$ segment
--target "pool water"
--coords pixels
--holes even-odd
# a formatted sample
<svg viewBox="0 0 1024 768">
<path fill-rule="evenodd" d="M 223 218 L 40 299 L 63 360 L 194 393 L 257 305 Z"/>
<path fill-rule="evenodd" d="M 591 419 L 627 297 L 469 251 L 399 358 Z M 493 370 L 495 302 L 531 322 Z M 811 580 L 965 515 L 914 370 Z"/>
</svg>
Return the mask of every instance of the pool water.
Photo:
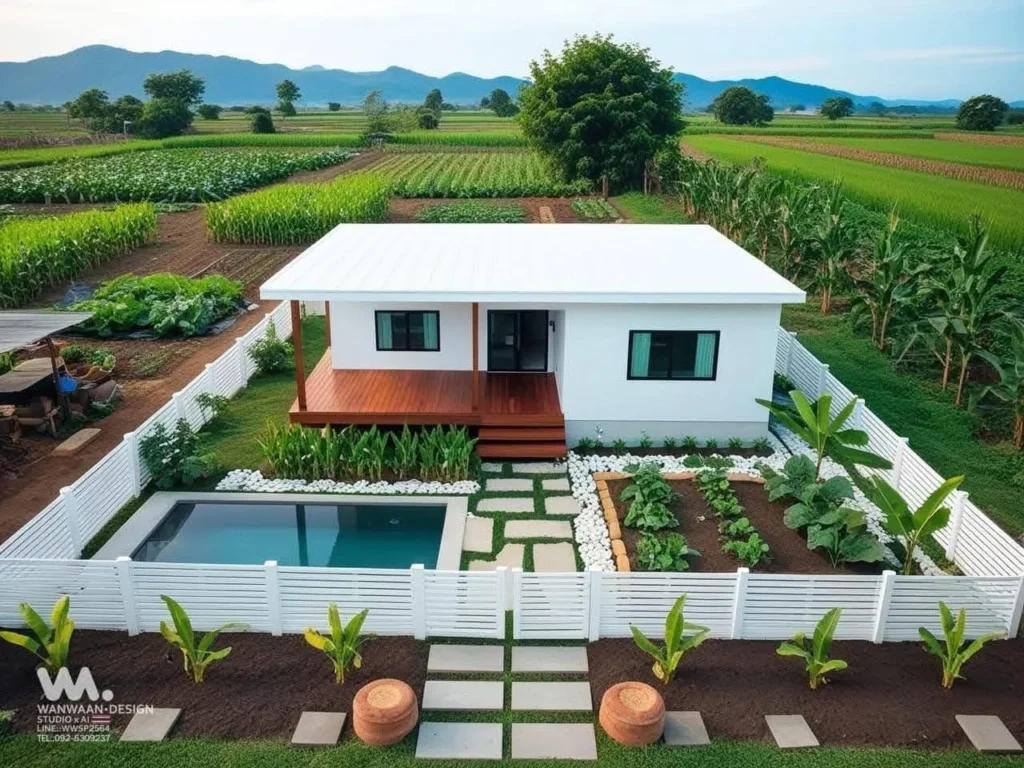
<svg viewBox="0 0 1024 768">
<path fill-rule="evenodd" d="M 177 503 L 131 557 L 140 561 L 233 564 L 261 564 L 272 559 L 285 566 L 308 566 L 405 568 L 418 563 L 429 569 L 436 567 L 446 510 L 446 506 L 386 504 L 359 505 L 254 503 L 248 502 L 222 503 Z"/>
</svg>

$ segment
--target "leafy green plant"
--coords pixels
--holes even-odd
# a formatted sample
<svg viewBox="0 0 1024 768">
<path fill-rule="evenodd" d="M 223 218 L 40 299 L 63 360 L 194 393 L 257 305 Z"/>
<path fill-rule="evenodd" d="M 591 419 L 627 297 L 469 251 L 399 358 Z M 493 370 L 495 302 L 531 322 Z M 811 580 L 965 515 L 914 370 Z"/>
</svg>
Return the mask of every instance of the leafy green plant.
<svg viewBox="0 0 1024 768">
<path fill-rule="evenodd" d="M 734 466 L 733 460 L 729 457 L 717 456 L 709 456 L 704 458 L 704 466 L 713 469 L 727 469 Z"/>
<path fill-rule="evenodd" d="M 636 467 L 631 483 L 620 493 L 620 501 L 631 503 L 623 522 L 627 527 L 634 527 L 646 531 L 654 531 L 679 525 L 678 519 L 668 506 L 678 501 L 678 496 L 661 474 L 659 466 L 652 461 Z"/>
<path fill-rule="evenodd" d="M 677 533 L 670 533 L 659 536 L 644 531 L 637 542 L 636 551 L 637 561 L 641 569 L 647 571 L 661 571 L 674 572 L 685 571 L 689 569 L 688 557 L 700 556 L 699 552 L 689 547 L 684 536 Z"/>
<path fill-rule="evenodd" d="M 733 554 L 739 559 L 751 567 L 756 567 L 762 560 L 768 556 L 769 547 L 756 531 L 749 534 L 746 539 L 738 538 L 728 541 L 722 547 L 723 551 Z"/>
<path fill-rule="evenodd" d="M 729 482 L 726 473 L 722 470 L 717 470 L 704 471 L 697 474 L 694 481 L 695 486 L 718 517 L 725 519 L 737 519 L 743 515 L 744 510 Z"/>
<path fill-rule="evenodd" d="M 952 688 L 956 679 L 964 679 L 960 673 L 963 666 L 989 642 L 1004 636 L 1004 632 L 989 633 L 980 637 L 969 643 L 965 642 L 966 624 L 966 609 L 961 607 L 955 620 L 946 603 L 940 601 L 939 605 L 941 624 L 945 643 L 941 643 L 926 627 L 920 627 L 918 631 L 925 644 L 926 650 L 940 658 L 943 670 L 942 685 L 947 689 Z"/>
<path fill-rule="evenodd" d="M 703 626 L 685 622 L 684 613 L 686 595 L 682 594 L 675 602 L 666 617 L 663 644 L 660 648 L 648 639 L 638 627 L 630 626 L 634 641 L 638 648 L 651 656 L 654 660 L 652 671 L 656 678 L 667 686 L 674 678 L 680 662 L 685 654 L 701 645 L 707 638 L 710 632 L 709 628 Z M 694 634 L 686 635 L 688 631 Z"/>
<path fill-rule="evenodd" d="M 294 367 L 293 348 L 291 343 L 278 337 L 276 326 L 274 322 L 270 320 L 264 337 L 253 343 L 248 350 L 248 354 L 259 371 L 264 374 L 274 373 L 288 370 Z"/>
<path fill-rule="evenodd" d="M 950 509 L 941 505 L 946 499 L 964 480 L 961 475 L 944 481 L 916 510 L 911 510 L 909 505 L 899 492 L 886 481 L 879 477 L 871 478 L 874 486 L 873 500 L 885 515 L 884 526 L 888 532 L 902 539 L 906 552 L 904 562 L 904 575 L 914 574 L 914 553 L 923 540 L 941 530 L 948 524 L 951 513 Z"/>
<path fill-rule="evenodd" d="M 389 466 L 399 479 L 406 479 L 414 474 L 419 465 L 419 432 L 413 432 L 406 423 L 400 434 L 391 436 L 394 450 Z"/>
<path fill-rule="evenodd" d="M 576 451 L 586 451 L 593 450 L 595 446 L 595 439 L 588 436 L 582 436 L 578 441 L 576 447 Z"/>
<path fill-rule="evenodd" d="M 848 668 L 847 662 L 837 659 L 829 659 L 834 634 L 841 616 L 841 609 L 837 607 L 827 612 L 818 623 L 810 640 L 802 633 L 798 633 L 789 641 L 784 642 L 776 649 L 779 656 L 794 656 L 804 659 L 810 688 L 815 691 L 820 685 L 828 682 L 827 675 Z"/>
<path fill-rule="evenodd" d="M 699 446 L 698 440 L 693 436 L 683 436 L 681 443 L 682 448 L 689 451 L 696 450 Z"/>
<path fill-rule="evenodd" d="M 331 602 L 328 609 L 329 636 L 322 634 L 314 628 L 307 628 L 304 633 L 304 638 L 308 644 L 327 655 L 333 665 L 336 683 L 343 684 L 346 673 L 351 666 L 358 670 L 362 665 L 361 647 L 367 642 L 375 638 L 371 635 L 359 636 L 369 611 L 365 609 L 356 614 L 346 623 L 342 623 L 336 603 Z"/>
<path fill-rule="evenodd" d="M 231 652 L 231 646 L 215 650 L 212 647 L 220 633 L 233 630 L 242 632 L 248 625 L 237 623 L 229 623 L 209 632 L 196 643 L 196 636 L 187 612 L 174 600 L 165 594 L 160 596 L 168 608 L 173 624 L 173 628 L 165 621 L 160 621 L 160 632 L 169 643 L 179 649 L 183 655 L 184 671 L 198 684 L 203 682 L 207 667 L 214 662 L 226 658 Z"/>
<path fill-rule="evenodd" d="M 415 216 L 417 221 L 423 223 L 518 223 L 525 220 L 525 211 L 519 204 L 505 205 L 468 200 L 454 203 L 437 204 L 424 207 Z"/>
<path fill-rule="evenodd" d="M 617 439 L 612 442 L 612 449 L 615 455 L 624 455 L 627 451 L 627 445 L 625 440 L 621 439 Z"/>
<path fill-rule="evenodd" d="M 735 519 L 724 519 L 719 526 L 719 530 L 722 535 L 729 539 L 738 539 L 747 537 L 757 532 L 747 517 L 743 516 Z"/>
<path fill-rule="evenodd" d="M 678 447 L 679 443 L 675 438 L 671 437 L 665 437 L 662 442 L 663 447 L 667 450 L 674 450 Z"/>
<path fill-rule="evenodd" d="M 752 443 L 752 448 L 759 453 L 770 452 L 771 446 L 769 439 L 765 437 L 758 437 Z"/>
<path fill-rule="evenodd" d="M 1012 434 L 1012 441 L 1015 448 L 1024 451 L 1024 320 L 1011 317 L 1009 321 L 1009 336 L 1006 355 L 1002 357 L 988 351 L 979 351 L 978 355 L 987 361 L 995 370 L 999 379 L 997 383 L 990 383 L 970 399 L 971 410 L 977 409 L 979 403 L 990 397 L 1012 406 L 1014 420 Z"/>
<path fill-rule="evenodd" d="M 147 469 L 159 488 L 164 489 L 179 487 L 190 487 L 210 474 L 215 466 L 215 459 L 212 455 L 199 453 L 199 437 L 185 419 L 179 419 L 172 431 L 168 431 L 164 424 L 158 422 L 149 434 L 142 438 L 139 443 L 140 456 Z"/>
<path fill-rule="evenodd" d="M 577 216 L 582 219 L 615 219 L 619 217 L 618 211 L 604 198 L 579 198 L 572 201 L 572 206 L 573 210 Z"/>
<path fill-rule="evenodd" d="M 718 442 L 715 438 L 710 438 L 706 440 L 704 445 L 707 450 L 713 451 L 718 449 Z"/>
<path fill-rule="evenodd" d="M 224 412 L 230 400 L 226 396 L 203 392 L 196 396 L 195 400 L 203 415 L 207 422 L 216 420 Z"/>
<path fill-rule="evenodd" d="M 744 448 L 744 442 L 742 438 L 734 437 L 729 439 L 727 444 L 730 450 L 738 450 Z"/>
<path fill-rule="evenodd" d="M 650 449 L 653 445 L 653 441 L 649 434 L 645 431 L 643 431 L 640 438 L 638 442 L 638 447 L 642 449 Z"/>
<path fill-rule="evenodd" d="M 71 639 L 75 626 L 69 615 L 70 598 L 65 594 L 57 600 L 51 612 L 49 624 L 27 603 L 20 603 L 19 611 L 34 637 L 10 631 L 0 631 L 0 638 L 14 645 L 24 648 L 39 658 L 50 673 L 54 674 L 60 669 L 67 666 Z"/>
</svg>

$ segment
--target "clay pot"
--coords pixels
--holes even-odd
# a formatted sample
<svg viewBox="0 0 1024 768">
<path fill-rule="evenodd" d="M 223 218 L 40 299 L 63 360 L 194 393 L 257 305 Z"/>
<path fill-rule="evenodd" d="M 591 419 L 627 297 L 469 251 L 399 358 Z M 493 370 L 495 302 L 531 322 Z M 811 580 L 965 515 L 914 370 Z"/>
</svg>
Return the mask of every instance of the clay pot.
<svg viewBox="0 0 1024 768">
<path fill-rule="evenodd" d="M 380 679 L 367 684 L 356 693 L 352 707 L 353 730 L 360 740 L 371 746 L 387 746 L 397 743 L 413 730 L 418 720 L 418 702 L 415 694 L 409 685 L 402 681 L 394 679 Z"/>
<path fill-rule="evenodd" d="M 653 743 L 660 739 L 663 733 L 665 721 L 665 705 L 661 694 L 651 686 L 640 682 L 624 682 L 615 685 L 606 690 L 602 698 L 599 713 L 599 721 L 609 737 L 621 744 L 628 746 L 645 746 Z"/>
</svg>

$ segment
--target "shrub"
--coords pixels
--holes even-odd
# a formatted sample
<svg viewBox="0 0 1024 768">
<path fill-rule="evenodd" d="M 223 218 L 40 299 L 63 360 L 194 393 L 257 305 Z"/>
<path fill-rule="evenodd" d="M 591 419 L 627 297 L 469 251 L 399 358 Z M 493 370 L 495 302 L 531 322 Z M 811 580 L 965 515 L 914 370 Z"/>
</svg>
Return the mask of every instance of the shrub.
<svg viewBox="0 0 1024 768">
<path fill-rule="evenodd" d="M 975 655 L 990 641 L 1005 636 L 1003 632 L 990 633 L 977 638 L 973 642 L 967 643 L 964 638 L 966 631 L 966 608 L 961 608 L 955 620 L 952 613 L 946 604 L 940 601 L 939 605 L 942 628 L 945 641 L 944 645 L 925 627 L 919 627 L 919 633 L 925 644 L 925 649 L 940 658 L 943 667 L 942 686 L 948 689 L 952 687 L 956 679 L 962 679 L 960 672 L 965 663 Z"/>
<path fill-rule="evenodd" d="M 135 132 L 144 138 L 153 139 L 159 139 L 183 134 L 191 125 L 193 117 L 187 106 L 178 100 L 166 98 L 151 98 L 144 106 L 135 128 Z"/>
<path fill-rule="evenodd" d="M 641 449 L 650 449 L 653 445 L 653 441 L 649 434 L 645 431 L 641 433 L 641 436 L 638 442 L 638 447 Z"/>
<path fill-rule="evenodd" d="M 752 443 L 752 447 L 756 452 L 761 453 L 769 452 L 771 449 L 771 443 L 767 437 L 758 437 Z"/>
<path fill-rule="evenodd" d="M 248 350 L 248 354 L 260 373 L 267 374 L 288 370 L 294 367 L 293 347 L 291 343 L 278 337 L 276 326 L 273 320 L 270 320 L 264 337 L 253 343 Z"/>
<path fill-rule="evenodd" d="M 699 552 L 688 547 L 685 537 L 677 533 L 670 533 L 659 537 L 651 533 L 643 532 L 637 544 L 637 561 L 643 571 L 660 571 L 677 572 L 689 570 L 688 556 L 700 556 Z"/>
<path fill-rule="evenodd" d="M 827 676 L 830 672 L 845 670 L 848 666 L 844 660 L 828 658 L 835 630 L 841 615 L 841 609 L 837 607 L 827 612 L 817 624 L 811 640 L 807 639 L 803 633 L 798 633 L 789 641 L 784 642 L 776 649 L 779 656 L 794 656 L 804 659 L 810 687 L 813 690 L 828 682 Z"/>
<path fill-rule="evenodd" d="M 679 664 L 685 654 L 702 644 L 711 631 L 706 627 L 685 622 L 683 611 L 687 595 L 683 594 L 675 602 L 666 617 L 663 644 L 661 649 L 648 639 L 638 627 L 630 626 L 634 641 L 638 648 L 651 656 L 654 660 L 652 671 L 656 678 L 667 686 L 674 678 Z M 687 631 L 695 632 L 691 635 L 683 635 Z"/>
<path fill-rule="evenodd" d="M 195 400 L 203 415 L 207 422 L 215 421 L 224 411 L 230 400 L 225 396 L 204 392 L 196 396 Z"/>
<path fill-rule="evenodd" d="M 708 450 L 713 451 L 718 449 L 718 442 L 715 438 L 710 438 L 705 441 L 705 448 Z"/>
<path fill-rule="evenodd" d="M 689 451 L 696 450 L 699 445 L 697 438 L 693 436 L 687 436 L 683 437 L 681 444 L 684 449 Z"/>
<path fill-rule="evenodd" d="M 246 629 L 247 624 L 233 623 L 225 624 L 209 632 L 198 643 L 187 612 L 173 599 L 165 595 L 160 596 L 168 608 L 174 628 L 165 621 L 160 621 L 160 632 L 169 643 L 180 650 L 183 656 L 184 670 L 198 684 L 203 682 L 206 669 L 211 664 L 227 657 L 232 650 L 230 646 L 215 650 L 211 649 L 220 633 L 233 630 L 240 631 Z"/>
<path fill-rule="evenodd" d="M 39 658 L 50 673 L 55 674 L 63 667 L 67 666 L 71 639 L 75 626 L 69 615 L 69 597 L 65 595 L 58 599 L 51 613 L 48 625 L 28 603 L 20 603 L 19 611 L 34 637 L 10 631 L 0 631 L 0 638 L 14 645 L 24 648 Z"/>
<path fill-rule="evenodd" d="M 167 489 L 183 486 L 190 487 L 210 474 L 215 466 L 213 456 L 199 454 L 199 437 L 185 419 L 179 419 L 173 431 L 168 431 L 163 423 L 157 423 L 150 434 L 141 439 L 139 446 L 140 455 L 150 474 L 160 489 Z"/>
<path fill-rule="evenodd" d="M 346 624 L 342 622 L 336 603 L 332 602 L 328 608 L 328 620 L 330 635 L 326 636 L 313 628 L 307 628 L 303 634 L 308 644 L 327 655 L 333 665 L 336 683 L 343 684 L 345 675 L 349 667 L 360 668 L 362 664 L 362 655 L 360 650 L 363 644 L 375 638 L 371 636 L 359 637 L 362 626 L 368 614 L 367 608 L 357 614 Z"/>
<path fill-rule="evenodd" d="M 271 114 L 265 110 L 252 112 L 250 116 L 250 129 L 253 134 L 274 134 L 276 130 Z"/>
<path fill-rule="evenodd" d="M 651 462 L 642 465 L 636 469 L 631 482 L 620 494 L 620 501 L 630 501 L 630 506 L 623 522 L 625 526 L 638 528 L 645 531 L 654 531 L 679 525 L 678 520 L 668 505 L 675 503 L 679 497 L 663 477 L 657 464 Z"/>
<path fill-rule="evenodd" d="M 595 439 L 588 436 L 583 436 L 578 441 L 576 447 L 576 451 L 589 451 L 594 449 L 595 445 Z"/>
<path fill-rule="evenodd" d="M 612 449 L 615 455 L 624 455 L 627 451 L 627 445 L 625 441 L 621 439 L 617 439 L 612 442 Z"/>
<path fill-rule="evenodd" d="M 729 439 L 727 443 L 729 449 L 734 450 L 738 450 L 744 448 L 744 442 L 742 438 L 735 437 Z"/>
<path fill-rule="evenodd" d="M 667 450 L 675 450 L 678 446 L 678 441 L 674 438 L 670 437 L 666 437 L 662 442 L 663 447 Z"/>
<path fill-rule="evenodd" d="M 219 105 L 213 104 L 202 104 L 197 109 L 197 114 L 204 119 L 209 120 L 218 120 L 222 109 Z"/>
</svg>

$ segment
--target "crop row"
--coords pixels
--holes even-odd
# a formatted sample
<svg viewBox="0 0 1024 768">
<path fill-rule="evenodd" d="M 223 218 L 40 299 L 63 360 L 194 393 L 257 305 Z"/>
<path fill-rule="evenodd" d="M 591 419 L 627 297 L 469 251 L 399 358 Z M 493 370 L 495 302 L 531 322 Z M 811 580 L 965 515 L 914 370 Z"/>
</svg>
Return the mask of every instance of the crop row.
<svg viewBox="0 0 1024 768">
<path fill-rule="evenodd" d="M 140 201 L 144 200 L 170 202 L 219 200 L 241 191 L 269 183 L 301 170 L 312 170 L 340 163 L 352 156 L 350 152 L 337 149 L 314 152 L 259 151 L 241 152 L 179 149 L 132 153 L 97 159 L 69 160 L 38 167 L 0 172 L 0 203 L 20 203 Z"/>
</svg>

